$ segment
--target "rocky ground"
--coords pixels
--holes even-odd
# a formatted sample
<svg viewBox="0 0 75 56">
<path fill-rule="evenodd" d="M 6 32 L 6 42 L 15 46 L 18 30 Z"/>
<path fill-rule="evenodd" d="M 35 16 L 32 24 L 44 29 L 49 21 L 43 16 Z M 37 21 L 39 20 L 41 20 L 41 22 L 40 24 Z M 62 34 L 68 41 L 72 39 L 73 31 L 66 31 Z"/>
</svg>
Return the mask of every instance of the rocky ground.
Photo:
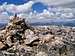
<svg viewBox="0 0 75 56">
<path fill-rule="evenodd" d="M 21 19 L 15 16 L 13 19 L 11 19 L 7 26 L 6 25 L 5 29 L 1 30 L 0 33 L 0 56 L 75 56 L 75 29 L 74 27 L 70 28 L 72 27 L 59 27 L 55 26 L 57 27 L 53 26 L 55 27 L 50 26 L 46 27 L 48 26 L 40 27 L 42 26 L 38 27 L 31 27 L 26 24 L 24 19 Z"/>
</svg>

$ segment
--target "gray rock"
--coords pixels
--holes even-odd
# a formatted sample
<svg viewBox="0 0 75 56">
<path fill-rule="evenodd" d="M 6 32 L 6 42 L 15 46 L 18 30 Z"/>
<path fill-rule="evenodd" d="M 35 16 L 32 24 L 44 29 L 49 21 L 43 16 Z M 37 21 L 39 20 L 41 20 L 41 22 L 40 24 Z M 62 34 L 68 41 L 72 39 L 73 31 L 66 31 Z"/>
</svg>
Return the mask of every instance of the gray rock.
<svg viewBox="0 0 75 56">
<path fill-rule="evenodd" d="M 34 42 L 40 38 L 38 36 L 34 36 L 28 35 L 26 41 L 25 39 L 25 44 L 31 44 L 34 40 Z"/>
<path fill-rule="evenodd" d="M 30 35 L 34 35 L 34 32 L 29 29 L 28 28 L 25 32 L 25 36 Z"/>
<path fill-rule="evenodd" d="M 39 52 L 34 56 L 49 56 L 44 52 Z"/>
<path fill-rule="evenodd" d="M 11 47 L 13 44 L 10 38 L 12 37 L 10 36 L 8 36 L 5 42 L 7 43 L 5 44 L 9 44 L 7 45 Z"/>
</svg>

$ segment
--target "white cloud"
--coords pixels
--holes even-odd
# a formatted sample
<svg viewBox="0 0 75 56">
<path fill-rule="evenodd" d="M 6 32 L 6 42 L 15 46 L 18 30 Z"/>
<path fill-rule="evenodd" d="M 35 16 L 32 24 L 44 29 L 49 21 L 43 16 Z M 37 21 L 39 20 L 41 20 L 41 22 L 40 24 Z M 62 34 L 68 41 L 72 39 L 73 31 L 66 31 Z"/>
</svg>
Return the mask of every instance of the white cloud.
<svg viewBox="0 0 75 56">
<path fill-rule="evenodd" d="M 67 8 L 62 8 L 62 11 L 60 8 L 56 8 L 56 9 L 57 10 L 53 11 L 55 8 L 52 10 L 50 10 L 44 9 L 42 13 L 37 13 L 39 12 L 34 13 L 30 12 L 30 15 L 28 17 L 32 19 L 61 19 L 61 18 L 65 19 L 74 18 L 75 16 L 72 10 L 72 9 L 67 10 L 69 9 Z"/>
<path fill-rule="evenodd" d="M 9 16 L 7 12 L 2 12 L 0 15 L 0 23 L 8 22 L 9 20 Z"/>
<path fill-rule="evenodd" d="M 18 13 L 22 13 L 26 12 L 30 10 L 32 5 L 35 3 L 31 1 L 29 1 L 29 2 L 22 5 L 16 5 L 18 6 L 14 5 L 16 6 L 12 5 L 14 6 L 8 6 L 9 10 L 8 8 L 9 12 L 10 12 L 10 11 Z M 10 8 L 11 7 L 13 8 Z"/>
<path fill-rule="evenodd" d="M 75 0 L 34 0 L 32 1 L 41 2 L 47 5 L 56 5 L 67 4 L 73 2 L 75 2 Z"/>
<path fill-rule="evenodd" d="M 64 13 L 60 15 L 62 16 L 60 17 L 64 18 L 67 17 L 65 18 L 70 18 L 74 17 L 73 13 Z"/>
<path fill-rule="evenodd" d="M 29 2 L 22 5 L 18 5 L 10 4 L 5 4 L 4 2 L 4 4 L 0 6 L 0 13 L 4 11 L 11 13 L 21 13 L 28 12 L 31 8 L 31 6 L 35 3 L 33 1 L 29 1 Z"/>
<path fill-rule="evenodd" d="M 4 11 L 3 7 L 1 5 L 0 8 L 0 13 Z"/>
<path fill-rule="evenodd" d="M 33 19 L 53 19 L 56 18 L 54 19 L 59 18 L 61 19 L 62 18 L 70 18 L 74 17 L 74 14 L 73 14 L 75 10 L 73 10 L 69 8 L 52 8 L 54 9 L 50 8 L 47 10 L 48 9 L 44 9 L 42 13 L 39 13 L 35 11 L 34 12 L 30 12 L 31 10 L 32 5 L 36 2 L 32 1 L 28 1 L 30 2 L 20 5 L 8 4 L 4 3 L 1 7 L 0 5 L 0 22 L 4 22 L 2 21 L 7 22 L 4 20 L 8 20 L 9 18 L 8 12 L 11 13 L 18 13 L 18 16 L 22 18 Z M 57 4 L 57 5 L 61 3 L 62 1 L 62 4 L 72 2 L 74 0 L 62 0 L 64 1 L 58 0 L 39 0 L 37 1 L 42 2 L 46 4 L 48 3 L 49 5 L 52 4 Z M 60 1 L 61 1 L 61 2 L 60 3 Z M 67 2 L 67 1 L 68 1 L 69 2 Z M 54 14 L 54 12 L 55 12 L 55 13 Z M 30 13 L 30 14 L 29 15 L 29 13 Z"/>
</svg>

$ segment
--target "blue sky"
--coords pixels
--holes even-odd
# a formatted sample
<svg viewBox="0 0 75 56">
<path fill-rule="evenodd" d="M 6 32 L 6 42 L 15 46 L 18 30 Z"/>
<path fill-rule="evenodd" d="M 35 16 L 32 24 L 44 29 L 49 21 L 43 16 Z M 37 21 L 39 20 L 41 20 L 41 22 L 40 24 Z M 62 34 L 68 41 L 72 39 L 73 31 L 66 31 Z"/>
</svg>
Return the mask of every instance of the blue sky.
<svg viewBox="0 0 75 56">
<path fill-rule="evenodd" d="M 35 9 L 36 11 L 41 13 L 41 11 L 42 13 L 44 9 L 47 9 L 47 6 L 39 2 L 38 2 L 34 4 L 33 4 L 32 8 L 34 12 Z"/>
<path fill-rule="evenodd" d="M 17 4 L 18 5 L 28 2 L 30 0 L 0 0 L 0 4 L 5 3 L 3 2 L 7 2 L 9 4 Z"/>
</svg>

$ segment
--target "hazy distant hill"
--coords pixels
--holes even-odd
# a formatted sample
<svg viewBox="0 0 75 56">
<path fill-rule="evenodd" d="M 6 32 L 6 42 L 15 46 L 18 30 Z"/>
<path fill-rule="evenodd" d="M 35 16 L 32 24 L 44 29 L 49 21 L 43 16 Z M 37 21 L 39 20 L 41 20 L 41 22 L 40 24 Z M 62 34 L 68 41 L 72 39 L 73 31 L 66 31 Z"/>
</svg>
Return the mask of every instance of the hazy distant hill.
<svg viewBox="0 0 75 56">
<path fill-rule="evenodd" d="M 75 27 L 75 20 L 67 21 L 57 21 L 59 20 L 55 21 L 51 21 L 47 20 L 43 21 L 37 21 L 36 19 L 36 22 L 33 22 L 29 23 L 30 25 L 35 26 L 39 26 L 48 25 L 46 26 L 50 25 L 54 25 L 63 26 L 61 25 L 68 26 Z M 8 23 L 0 23 L 0 29 L 5 27 L 7 24 Z"/>
<path fill-rule="evenodd" d="M 57 22 L 57 21 L 52 22 L 54 21 L 50 22 L 52 21 L 48 22 L 50 21 L 46 22 L 36 22 L 30 24 L 36 26 L 39 25 L 48 25 L 46 26 L 50 25 L 54 25 L 63 26 L 61 25 L 68 26 L 75 27 L 75 20 L 71 20 L 73 21 L 61 21 Z"/>
</svg>

